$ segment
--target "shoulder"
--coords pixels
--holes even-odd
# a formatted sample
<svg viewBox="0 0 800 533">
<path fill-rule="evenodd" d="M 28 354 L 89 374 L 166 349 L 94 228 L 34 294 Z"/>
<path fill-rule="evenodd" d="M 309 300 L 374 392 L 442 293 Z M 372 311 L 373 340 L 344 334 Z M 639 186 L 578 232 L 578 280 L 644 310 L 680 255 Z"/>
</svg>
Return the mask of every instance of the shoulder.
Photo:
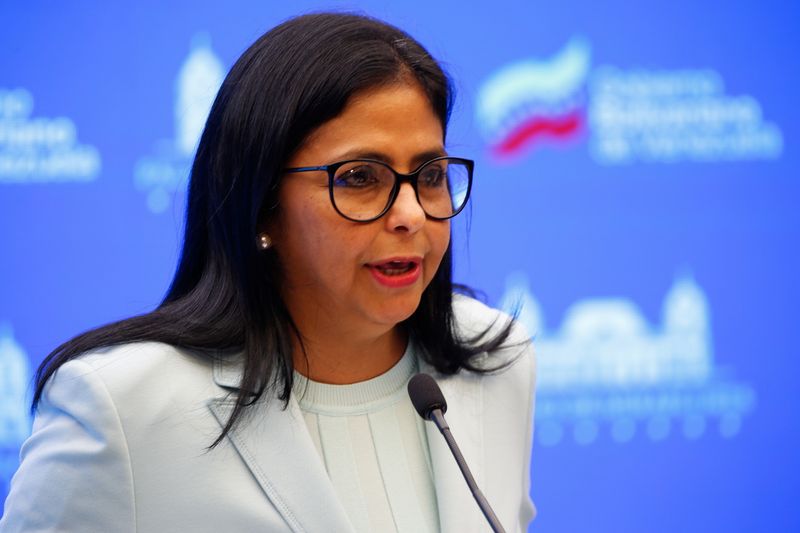
<svg viewBox="0 0 800 533">
<path fill-rule="evenodd" d="M 209 400 L 223 392 L 214 386 L 212 365 L 200 356 L 161 343 L 133 343 L 88 352 L 61 365 L 49 380 L 38 405 L 32 433 L 21 448 L 21 462 L 7 500 L 9 530 L 134 531 L 139 515 L 137 509 L 153 490 L 148 487 L 164 487 L 171 475 L 184 491 L 193 478 L 176 474 L 182 462 L 193 467 L 221 428 L 207 407 Z M 48 502 L 47 506 L 35 506 L 42 501 Z"/>
<path fill-rule="evenodd" d="M 453 293 L 453 310 L 457 325 L 461 328 L 479 331 L 484 330 L 499 320 L 504 321 L 510 318 L 509 315 L 497 309 L 492 308 L 480 301 L 471 297 L 457 293 Z"/>
<path fill-rule="evenodd" d="M 153 449 L 162 454 L 163 447 L 154 449 L 151 442 L 155 437 L 162 443 L 200 451 L 214 440 L 212 435 L 219 431 L 219 425 L 209 409 L 210 402 L 227 394 L 214 382 L 213 365 L 209 358 L 162 343 L 147 342 L 126 344 L 86 353 L 62 365 L 51 378 L 44 390 L 34 423 L 34 430 L 58 427 L 70 427 L 62 436 L 61 442 L 90 437 L 112 444 L 121 456 L 129 457 L 141 466 Z M 59 446 L 50 439 L 46 445 Z"/>
<path fill-rule="evenodd" d="M 139 412 L 144 412 L 138 407 L 155 407 L 159 405 L 173 405 L 212 394 L 214 390 L 211 363 L 198 355 L 163 343 L 144 342 L 119 345 L 86 353 L 63 364 L 55 373 L 46 386 L 43 398 L 45 402 L 58 399 L 80 398 L 111 402 L 121 411 L 129 406 Z"/>
<path fill-rule="evenodd" d="M 110 376 L 119 372 L 126 373 L 137 368 L 139 372 L 153 371 L 164 366 L 180 366 L 191 365 L 195 361 L 200 361 L 200 358 L 196 357 L 190 352 L 165 343 L 155 342 L 134 342 L 96 349 L 85 353 L 66 363 L 78 362 Z"/>
<path fill-rule="evenodd" d="M 518 322 L 511 316 L 503 311 L 491 307 L 473 298 L 459 294 L 453 294 L 453 309 L 457 334 L 463 339 L 469 341 L 485 342 L 502 332 L 504 328 L 511 327 L 506 339 L 498 349 L 479 355 L 475 362 L 480 366 L 490 368 L 503 365 L 518 372 L 534 374 L 535 370 L 535 356 L 530 335 L 524 326 Z"/>
<path fill-rule="evenodd" d="M 211 364 L 198 354 L 181 349 L 167 344 L 155 342 L 138 342 L 98 349 L 85 353 L 61 366 L 56 373 L 59 379 L 64 379 L 62 375 L 84 376 L 89 372 L 112 386 L 141 385 L 145 382 L 156 384 L 168 382 L 174 384 L 178 382 L 209 378 L 211 374 Z"/>
</svg>

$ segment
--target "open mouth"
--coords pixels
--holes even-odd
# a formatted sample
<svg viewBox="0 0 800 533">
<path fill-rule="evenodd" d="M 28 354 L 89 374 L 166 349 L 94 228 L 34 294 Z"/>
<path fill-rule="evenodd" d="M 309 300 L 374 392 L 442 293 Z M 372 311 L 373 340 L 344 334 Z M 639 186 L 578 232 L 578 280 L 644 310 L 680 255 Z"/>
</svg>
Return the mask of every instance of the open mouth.
<svg viewBox="0 0 800 533">
<path fill-rule="evenodd" d="M 378 263 L 367 264 L 375 280 L 382 285 L 393 288 L 399 288 L 413 285 L 418 281 L 422 273 L 421 260 L 416 258 L 399 258 Z"/>
<path fill-rule="evenodd" d="M 377 265 L 373 265 L 373 268 L 377 269 L 383 274 L 387 276 L 398 276 L 409 272 L 418 266 L 418 263 L 410 261 L 392 261 Z"/>
</svg>

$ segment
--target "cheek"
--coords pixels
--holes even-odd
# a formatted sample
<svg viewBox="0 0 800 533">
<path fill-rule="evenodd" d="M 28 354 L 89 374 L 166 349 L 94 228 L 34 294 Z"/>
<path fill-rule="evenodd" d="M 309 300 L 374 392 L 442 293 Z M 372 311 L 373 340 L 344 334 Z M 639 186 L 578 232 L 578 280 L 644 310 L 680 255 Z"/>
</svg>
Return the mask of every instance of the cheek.
<svg viewBox="0 0 800 533">
<path fill-rule="evenodd" d="M 284 210 L 278 220 L 280 225 L 277 229 L 279 238 L 276 244 L 276 249 L 288 277 L 297 281 L 301 279 L 322 279 L 331 276 L 342 279 L 346 274 L 352 274 L 348 269 L 358 258 L 360 251 L 365 247 L 364 228 L 354 228 L 361 231 L 354 231 L 330 206 L 327 196 L 309 195 L 298 201 L 298 197 L 293 197 L 291 202 L 286 202 Z"/>
<path fill-rule="evenodd" d="M 282 201 L 280 210 L 273 222 L 271 233 L 274 233 L 275 250 L 285 267 L 289 271 L 298 269 L 308 265 L 309 250 L 318 250 L 325 238 L 320 229 L 325 228 L 316 199 L 307 195 L 301 197 L 296 195 Z"/>
<path fill-rule="evenodd" d="M 449 222 L 442 222 L 436 224 L 432 229 L 429 234 L 431 249 L 428 257 L 430 261 L 428 277 L 432 278 L 438 268 L 450 242 L 450 226 Z"/>
<path fill-rule="evenodd" d="M 328 201 L 323 189 L 298 180 L 297 181 L 283 184 L 279 197 L 279 211 L 275 221 L 280 240 L 284 241 L 291 246 L 294 241 L 313 240 L 317 235 L 316 229 L 322 227 L 326 205 Z"/>
</svg>

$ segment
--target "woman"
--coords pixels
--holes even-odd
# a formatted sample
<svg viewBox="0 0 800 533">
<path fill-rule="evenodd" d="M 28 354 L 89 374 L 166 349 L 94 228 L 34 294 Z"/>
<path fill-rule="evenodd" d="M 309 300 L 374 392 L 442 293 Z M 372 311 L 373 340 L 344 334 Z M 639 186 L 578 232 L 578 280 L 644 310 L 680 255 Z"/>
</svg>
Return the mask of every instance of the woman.
<svg viewBox="0 0 800 533">
<path fill-rule="evenodd" d="M 528 490 L 534 376 L 533 357 L 524 333 L 497 312 L 452 291 L 449 219 L 461 211 L 470 191 L 472 162 L 447 155 L 444 142 L 452 95 L 445 73 L 420 45 L 395 27 L 364 17 L 336 13 L 297 17 L 269 31 L 243 54 L 224 81 L 211 111 L 192 168 L 183 254 L 169 293 L 155 311 L 88 332 L 57 348 L 40 367 L 34 401 L 38 414 L 7 501 L 1 531 L 422 531 L 483 531 L 487 527 L 441 437 L 415 416 L 404 389 L 409 377 L 418 370 L 435 375 L 450 403 L 448 420 L 481 487 L 508 531 L 524 531 L 533 515 Z"/>
</svg>

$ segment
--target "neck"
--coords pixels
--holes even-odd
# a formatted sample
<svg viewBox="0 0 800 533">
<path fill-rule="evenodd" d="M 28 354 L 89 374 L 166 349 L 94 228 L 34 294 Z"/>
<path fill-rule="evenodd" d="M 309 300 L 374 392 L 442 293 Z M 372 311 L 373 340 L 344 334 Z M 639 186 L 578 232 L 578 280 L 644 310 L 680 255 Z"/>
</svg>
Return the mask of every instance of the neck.
<svg viewBox="0 0 800 533">
<path fill-rule="evenodd" d="M 313 381 L 331 384 L 350 384 L 368 380 L 384 373 L 394 366 L 402 357 L 407 345 L 407 336 L 398 325 L 386 331 L 367 334 L 353 330 L 347 331 L 305 327 L 298 323 L 302 338 L 302 342 L 295 336 L 293 351 L 293 359 L 295 370 Z"/>
</svg>

